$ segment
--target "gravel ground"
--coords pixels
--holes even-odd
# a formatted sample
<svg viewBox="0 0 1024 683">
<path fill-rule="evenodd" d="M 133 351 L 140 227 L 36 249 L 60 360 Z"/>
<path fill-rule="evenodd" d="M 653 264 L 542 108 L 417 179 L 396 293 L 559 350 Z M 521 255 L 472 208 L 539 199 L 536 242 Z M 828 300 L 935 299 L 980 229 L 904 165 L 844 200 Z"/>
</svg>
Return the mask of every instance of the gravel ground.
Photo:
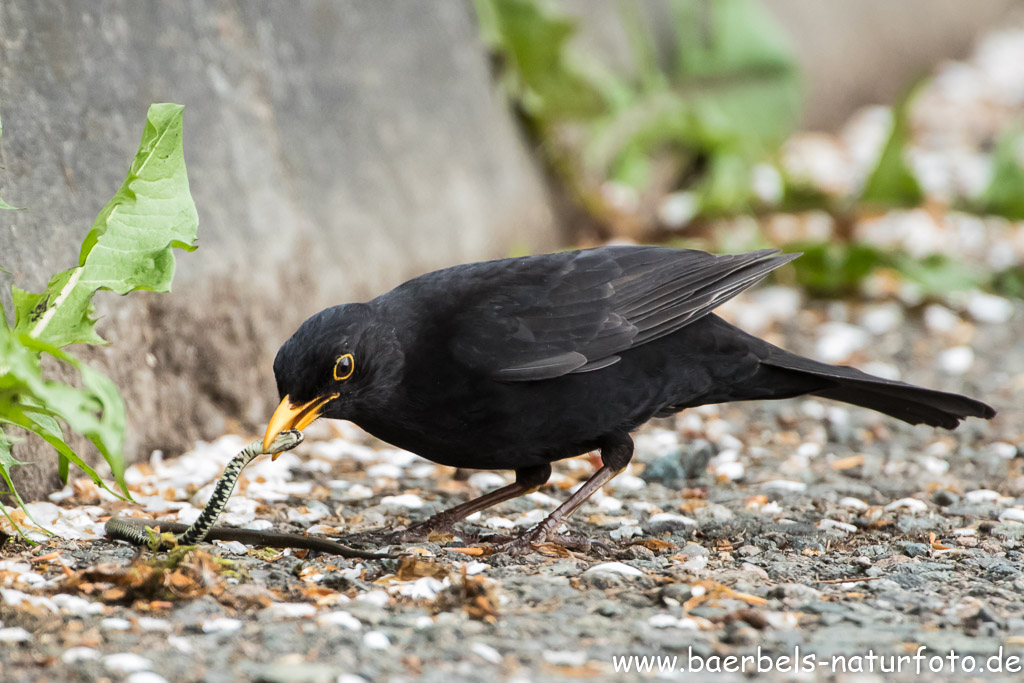
<svg viewBox="0 0 1024 683">
<path fill-rule="evenodd" d="M 887 303 L 860 305 L 803 303 L 795 290 L 776 287 L 756 291 L 725 311 L 793 350 L 850 362 L 919 383 L 981 396 L 1001 411 L 993 422 L 970 421 L 954 432 L 911 427 L 872 412 L 813 399 L 706 407 L 650 424 L 638 434 L 635 464 L 578 512 L 569 527 L 607 545 L 584 554 L 551 545 L 528 557 L 473 556 L 457 551 L 479 536 L 530 525 L 594 470 L 587 457 L 560 463 L 550 484 L 526 498 L 502 504 L 460 527 L 461 536 L 404 546 L 412 554 L 402 560 L 359 561 L 217 543 L 188 553 L 152 554 L 96 538 L 103 519 L 116 512 L 191 521 L 224 464 L 246 441 L 230 436 L 181 456 L 131 468 L 128 479 L 140 505 L 115 501 L 84 479 L 31 509 L 37 520 L 62 535 L 34 547 L 9 539 L 0 560 L 0 665 L 5 680 L 233 681 L 570 679 L 586 676 L 615 677 L 614 655 L 679 655 L 679 670 L 689 656 L 792 655 L 794 647 L 830 663 L 832 655 L 909 655 L 926 646 L 926 656 L 969 655 L 1024 655 L 1024 477 L 1022 471 L 1024 384 L 1023 308 L 985 299 L 964 300 L 964 312 L 934 305 L 920 310 Z M 223 521 L 244 526 L 329 534 L 357 545 L 361 533 L 414 520 L 510 480 L 506 473 L 459 473 L 374 441 L 351 426 L 323 424 L 294 452 L 252 464 Z M 697 680 L 723 675 L 684 674 Z"/>
</svg>

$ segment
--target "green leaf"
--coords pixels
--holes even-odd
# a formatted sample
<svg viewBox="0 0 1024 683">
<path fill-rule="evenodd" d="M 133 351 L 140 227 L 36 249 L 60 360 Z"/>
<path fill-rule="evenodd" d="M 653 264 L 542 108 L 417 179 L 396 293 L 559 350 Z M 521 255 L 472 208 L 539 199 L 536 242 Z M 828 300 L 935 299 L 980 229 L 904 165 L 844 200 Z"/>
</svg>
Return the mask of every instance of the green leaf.
<svg viewBox="0 0 1024 683">
<path fill-rule="evenodd" d="M 15 330 L 55 347 L 76 343 L 103 343 L 95 328 L 92 297 L 97 290 L 110 290 L 123 295 L 136 290 L 169 291 L 175 265 L 173 248 L 193 250 L 198 224 L 197 213 L 189 191 L 182 146 L 182 106 L 172 104 L 154 104 L 150 108 L 139 149 L 122 186 L 98 216 L 82 246 L 79 266 L 55 275 L 41 295 L 14 288 L 13 295 L 16 317 Z"/>
<path fill-rule="evenodd" d="M 491 49 L 504 57 L 513 68 L 513 87 L 524 108 L 532 115 L 542 119 L 565 118 L 584 118 L 599 113 L 603 107 L 600 95 L 578 69 L 574 68 L 564 54 L 565 44 L 576 29 L 572 19 L 554 14 L 532 0 L 474 0 L 481 27 L 481 35 Z"/>
<path fill-rule="evenodd" d="M 7 485 L 6 494 L 13 496 L 17 504 L 25 513 L 28 518 L 38 527 L 46 531 L 44 527 L 34 519 L 14 486 L 10 472 L 13 467 L 28 464 L 28 463 L 16 460 L 11 453 L 12 443 L 2 430 L 0 430 L 0 476 Z M 0 505 L 0 509 L 11 524 L 17 528 L 17 526 L 4 509 L 4 505 Z"/>
<path fill-rule="evenodd" d="M 1022 156 L 1024 148 L 1024 136 L 1018 126 L 1004 132 L 1000 137 L 995 148 L 993 158 L 993 173 L 991 181 L 981 198 L 981 209 L 986 212 L 999 215 L 1012 220 L 1024 220 L 1024 165 L 1022 165 Z"/>
<path fill-rule="evenodd" d="M 676 66 L 672 87 L 690 102 L 702 133 L 709 143 L 743 141 L 747 145 L 759 147 L 772 146 L 782 141 L 794 128 L 800 115 L 801 97 L 799 74 L 795 53 L 785 33 L 759 3 L 752 0 L 677 0 L 672 4 L 676 37 Z"/>
<path fill-rule="evenodd" d="M 904 156 L 910 133 L 908 112 L 914 90 L 894 108 L 892 129 L 874 170 L 869 176 L 859 199 L 864 203 L 890 207 L 895 206 L 915 206 L 921 203 L 924 195 L 920 185 L 908 166 Z"/>
<path fill-rule="evenodd" d="M 786 245 L 787 250 L 800 251 L 804 254 L 793 262 L 797 282 L 815 296 L 833 297 L 855 293 L 863 280 L 876 269 L 887 264 L 884 254 L 877 249 L 866 245 L 842 243 L 811 243 Z"/>
<path fill-rule="evenodd" d="M 77 465 L 99 485 L 110 490 L 97 474 L 66 442 L 57 420 L 63 420 L 73 430 L 86 436 L 105 457 L 122 489 L 126 491 L 123 478 L 124 466 L 121 448 L 124 431 L 124 409 L 120 399 L 109 380 L 65 352 L 4 327 L 0 327 L 0 404 L 0 422 L 21 427 L 39 436 L 55 448 L 62 457 Z M 59 360 L 70 364 L 81 372 L 85 389 L 79 389 L 44 378 L 39 357 L 40 352 L 49 353 Z"/>
</svg>

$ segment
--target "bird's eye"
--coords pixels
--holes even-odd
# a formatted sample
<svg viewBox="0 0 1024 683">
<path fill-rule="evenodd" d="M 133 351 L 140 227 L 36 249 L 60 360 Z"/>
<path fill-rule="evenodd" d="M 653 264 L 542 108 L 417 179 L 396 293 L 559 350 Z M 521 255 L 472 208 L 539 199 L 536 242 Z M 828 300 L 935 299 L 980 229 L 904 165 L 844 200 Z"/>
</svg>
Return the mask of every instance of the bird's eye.
<svg viewBox="0 0 1024 683">
<path fill-rule="evenodd" d="M 336 359 L 333 374 L 335 380 L 342 381 L 349 379 L 352 375 L 354 371 L 354 359 L 353 354 L 349 353 L 341 356 Z"/>
</svg>

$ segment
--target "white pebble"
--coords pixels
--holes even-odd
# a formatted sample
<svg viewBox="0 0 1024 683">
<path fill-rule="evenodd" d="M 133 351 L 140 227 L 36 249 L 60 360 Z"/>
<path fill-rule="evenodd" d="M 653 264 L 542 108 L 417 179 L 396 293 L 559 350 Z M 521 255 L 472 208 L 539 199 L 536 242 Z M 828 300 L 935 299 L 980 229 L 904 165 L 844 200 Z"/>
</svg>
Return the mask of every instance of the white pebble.
<svg viewBox="0 0 1024 683">
<path fill-rule="evenodd" d="M 611 496 L 606 496 L 600 500 L 597 506 L 599 510 L 606 512 L 614 512 L 618 511 L 623 507 L 623 503 L 619 500 Z"/>
<path fill-rule="evenodd" d="M 869 506 L 865 501 L 852 497 L 843 497 L 837 502 L 840 507 L 862 511 L 867 510 Z"/>
<path fill-rule="evenodd" d="M 113 630 L 129 630 L 131 627 L 131 622 L 124 618 L 112 617 L 101 619 L 100 624 L 101 628 Z"/>
<path fill-rule="evenodd" d="M 414 599 L 419 599 L 434 600 L 444 589 L 446 584 L 436 578 L 427 576 L 415 580 L 398 586 L 398 591 L 400 595 Z"/>
<path fill-rule="evenodd" d="M 853 533 L 857 531 L 857 527 L 855 525 L 830 519 L 823 519 L 817 524 L 818 528 L 824 530 L 833 529 L 849 533 Z"/>
<path fill-rule="evenodd" d="M 989 450 L 998 457 L 1002 459 L 1013 459 L 1017 454 L 1017 447 L 1007 442 L 994 442 L 988 445 Z"/>
<path fill-rule="evenodd" d="M 881 335 L 896 329 L 901 323 L 903 319 L 903 308 L 894 302 L 888 302 L 867 307 L 859 318 L 859 324 L 873 334 Z"/>
<path fill-rule="evenodd" d="M 507 483 L 504 477 L 499 474 L 492 472 L 474 472 L 467 481 L 470 486 L 482 491 L 486 491 L 498 488 L 503 486 Z"/>
<path fill-rule="evenodd" d="M 340 496 L 340 500 L 362 500 L 370 498 L 374 495 L 373 490 L 369 487 L 362 484 L 354 484 L 344 491 L 344 494 Z"/>
<path fill-rule="evenodd" d="M 658 614 L 651 616 L 648 620 L 648 624 L 653 627 L 661 629 L 666 628 L 675 628 L 691 630 L 698 630 L 699 626 L 695 620 L 689 617 L 679 617 L 669 614 Z"/>
<path fill-rule="evenodd" d="M 359 602 L 364 602 L 375 605 L 379 607 L 384 607 L 390 602 L 390 598 L 387 592 L 380 590 L 373 590 L 356 596 L 355 600 Z"/>
<path fill-rule="evenodd" d="M 616 540 L 621 540 L 643 535 L 642 529 L 640 527 L 632 525 L 624 525 L 613 530 L 609 533 L 610 537 Z"/>
<path fill-rule="evenodd" d="M 23 628 L 19 627 L 8 627 L 6 628 L 0 628 L 0 642 L 5 643 L 10 643 L 25 642 L 31 640 L 32 638 L 31 634 Z"/>
<path fill-rule="evenodd" d="M 501 663 L 502 657 L 500 653 L 494 648 L 486 644 L 478 642 L 474 642 L 471 647 L 472 652 L 483 659 L 493 664 Z"/>
<path fill-rule="evenodd" d="M 931 304 L 926 307 L 923 316 L 925 325 L 931 332 L 948 332 L 954 329 L 960 321 L 959 316 L 946 307 L 939 304 Z"/>
<path fill-rule="evenodd" d="M 973 365 L 975 356 L 973 351 L 970 347 L 964 346 L 956 346 L 945 350 L 939 354 L 938 361 L 940 369 L 947 374 L 952 375 L 960 375 L 965 373 Z"/>
<path fill-rule="evenodd" d="M 1017 508 L 1008 508 L 999 515 L 999 521 L 1003 521 L 1024 522 L 1024 510 Z"/>
<path fill-rule="evenodd" d="M 150 631 L 171 632 L 175 628 L 171 621 L 150 617 L 139 617 L 137 620 L 137 624 L 143 631 Z"/>
<path fill-rule="evenodd" d="M 72 647 L 65 651 L 61 657 L 61 661 L 66 664 L 73 664 L 82 661 L 94 660 L 100 658 L 100 652 L 92 648 L 86 647 Z"/>
<path fill-rule="evenodd" d="M 326 613 L 317 618 L 317 624 L 322 626 L 327 625 L 335 625 L 353 631 L 358 631 L 362 629 L 362 622 L 348 612 L 344 611 L 335 611 Z"/>
<path fill-rule="evenodd" d="M 221 617 L 203 621 L 201 626 L 203 633 L 229 633 L 237 631 L 242 627 L 242 621 L 232 618 Z"/>
<path fill-rule="evenodd" d="M 215 541 L 215 545 L 229 553 L 237 555 L 245 555 L 248 551 L 248 546 L 238 541 Z"/>
<path fill-rule="evenodd" d="M 735 481 L 743 478 L 745 471 L 743 463 L 738 461 L 733 461 L 729 462 L 723 462 L 714 466 L 714 471 L 717 476 L 723 477 L 731 481 Z"/>
<path fill-rule="evenodd" d="M 386 496 L 381 499 L 381 504 L 389 507 L 403 509 L 417 509 L 423 506 L 424 502 L 420 497 L 414 494 L 403 494 L 395 496 Z"/>
<path fill-rule="evenodd" d="M 366 471 L 367 476 L 377 478 L 389 478 L 396 479 L 401 477 L 403 473 L 402 467 L 389 463 L 379 463 L 368 468 Z"/>
<path fill-rule="evenodd" d="M 793 493 L 799 493 L 806 490 L 807 484 L 800 482 L 788 480 L 770 480 L 760 484 L 759 487 L 766 490 Z"/>
<path fill-rule="evenodd" d="M 636 568 L 621 562 L 608 562 L 595 565 L 587 569 L 583 574 L 604 573 L 609 573 L 627 576 L 631 576 L 635 577 L 644 575 L 644 573 Z"/>
<path fill-rule="evenodd" d="M 977 530 L 969 527 L 959 528 L 953 530 L 953 535 L 959 537 L 968 537 L 977 535 Z"/>
<path fill-rule="evenodd" d="M 807 417 L 816 420 L 823 420 L 826 416 L 826 406 L 820 402 L 815 400 L 805 400 L 800 405 L 801 412 Z"/>
<path fill-rule="evenodd" d="M 167 683 L 168 680 L 158 674 L 150 671 L 141 671 L 130 674 L 125 681 L 125 683 Z"/>
<path fill-rule="evenodd" d="M 104 604 L 97 602 L 92 602 L 79 596 L 68 594 L 58 594 L 53 596 L 52 601 L 59 607 L 62 612 L 77 616 L 87 616 L 102 613 L 104 610 Z"/>
<path fill-rule="evenodd" d="M 689 526 L 696 526 L 697 522 L 693 519 L 682 515 L 671 513 L 667 513 L 663 512 L 652 515 L 648 518 L 648 523 L 677 522 Z"/>
<path fill-rule="evenodd" d="M 380 631 L 368 631 L 363 638 L 363 643 L 367 648 L 377 650 L 383 650 L 388 648 L 391 644 L 390 640 L 386 634 Z"/>
<path fill-rule="evenodd" d="M 186 638 L 174 635 L 169 635 L 167 638 L 167 643 L 177 651 L 187 654 L 192 652 L 193 648 L 191 642 Z"/>
<path fill-rule="evenodd" d="M 967 311 L 977 321 L 986 323 L 999 324 L 1005 323 L 1011 316 L 1013 312 L 1013 304 L 1008 300 L 994 295 L 981 292 L 974 292 L 967 301 Z"/>
<path fill-rule="evenodd" d="M 285 619 L 313 617 L 316 613 L 317 609 L 315 605 L 307 603 L 274 603 L 262 610 L 262 613 L 274 618 Z"/>
<path fill-rule="evenodd" d="M 536 491 L 528 494 L 523 497 L 534 503 L 549 507 L 558 507 L 562 501 L 541 492 Z"/>
<path fill-rule="evenodd" d="M 847 323 L 837 322 L 826 322 L 818 328 L 819 337 L 815 347 L 817 357 L 824 362 L 835 363 L 845 360 L 853 353 L 865 347 L 869 341 L 869 336 L 864 329 Z"/>
<path fill-rule="evenodd" d="M 495 516 L 487 519 L 484 523 L 485 526 L 496 529 L 513 529 L 516 525 L 511 519 Z"/>
<path fill-rule="evenodd" d="M 1004 497 L 997 491 L 988 489 L 979 489 L 966 492 L 963 497 L 965 502 L 976 504 L 983 503 L 997 502 Z"/>
<path fill-rule="evenodd" d="M 908 497 L 894 501 L 884 507 L 884 511 L 904 511 L 911 514 L 927 511 L 928 507 L 926 503 L 917 499 Z"/>
<path fill-rule="evenodd" d="M 633 475 L 623 474 L 614 479 L 609 485 L 618 491 L 637 491 L 642 489 L 646 486 L 646 482 L 642 479 Z"/>
<path fill-rule="evenodd" d="M 152 663 L 150 660 L 130 652 L 107 655 L 103 660 L 104 665 L 108 670 L 124 673 L 132 673 L 151 669 Z"/>
</svg>

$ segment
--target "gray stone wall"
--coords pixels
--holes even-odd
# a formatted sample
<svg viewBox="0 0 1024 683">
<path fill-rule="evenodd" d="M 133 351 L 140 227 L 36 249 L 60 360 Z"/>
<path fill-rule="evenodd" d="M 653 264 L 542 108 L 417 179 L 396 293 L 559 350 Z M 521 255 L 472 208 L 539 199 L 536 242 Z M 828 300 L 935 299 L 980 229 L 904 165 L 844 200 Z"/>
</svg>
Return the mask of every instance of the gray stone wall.
<svg viewBox="0 0 1024 683">
<path fill-rule="evenodd" d="M 277 401 L 270 363 L 277 348 L 305 317 L 328 305 L 368 298 L 413 275 L 450 264 L 554 246 L 559 240 L 542 176 L 490 76 L 486 52 L 478 42 L 475 18 L 469 2 L 173 2 L 114 0 L 6 0 L 0 4 L 0 110 L 5 128 L 0 150 L 2 197 L 27 211 L 0 213 L 0 295 L 9 311 L 9 284 L 39 291 L 52 273 L 75 265 L 80 243 L 97 213 L 121 183 L 135 150 L 150 102 L 171 101 L 185 104 L 185 154 L 200 219 L 198 252 L 178 254 L 178 273 L 171 294 L 98 295 L 102 334 L 113 344 L 85 351 L 85 356 L 109 371 L 124 391 L 129 413 L 128 457 L 146 457 L 154 447 L 173 453 L 200 438 L 212 438 L 228 429 L 258 430 Z M 16 470 L 27 494 L 38 495 L 55 482 L 52 453 L 26 442 L 16 447 L 17 456 L 39 463 Z"/>
</svg>

